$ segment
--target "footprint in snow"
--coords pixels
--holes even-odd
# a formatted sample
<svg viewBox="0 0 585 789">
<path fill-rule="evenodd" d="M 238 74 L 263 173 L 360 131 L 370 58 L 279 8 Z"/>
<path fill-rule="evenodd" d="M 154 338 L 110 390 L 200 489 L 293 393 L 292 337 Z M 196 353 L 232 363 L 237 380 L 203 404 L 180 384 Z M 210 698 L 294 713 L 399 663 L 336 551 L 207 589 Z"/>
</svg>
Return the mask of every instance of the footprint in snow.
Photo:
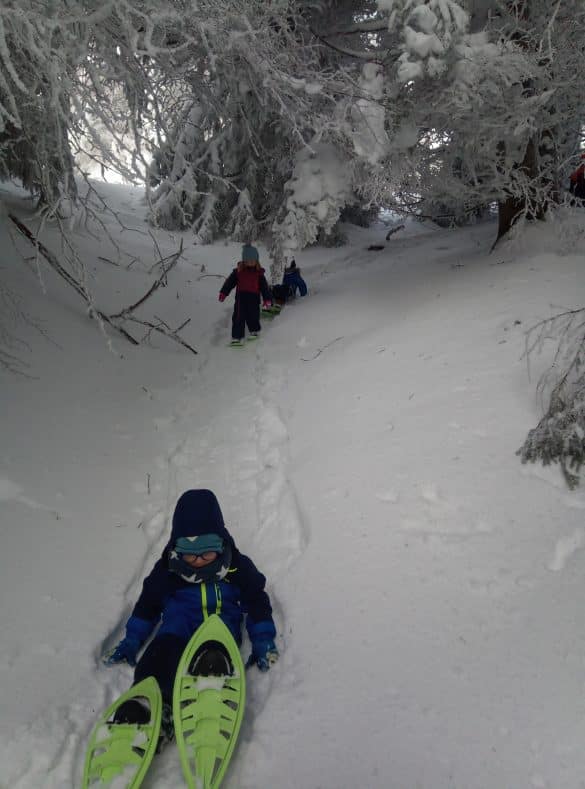
<svg viewBox="0 0 585 789">
<path fill-rule="evenodd" d="M 573 533 L 558 540 L 555 546 L 554 556 L 548 564 L 548 569 L 554 572 L 558 572 L 564 568 L 571 557 L 585 546 L 585 530 L 581 529 L 576 529 Z"/>
<path fill-rule="evenodd" d="M 578 497 L 575 493 L 569 495 L 564 498 L 564 502 L 567 507 L 571 509 L 585 509 L 585 499 Z"/>
<path fill-rule="evenodd" d="M 396 503 L 399 497 L 397 493 L 391 489 L 387 491 L 383 491 L 376 493 L 376 498 L 380 501 L 390 503 Z"/>
<path fill-rule="evenodd" d="M 23 488 L 10 480 L 4 478 L 0 478 L 0 502 L 7 501 L 15 501 L 25 505 L 33 509 L 48 512 L 58 519 L 61 517 L 58 512 L 38 502 L 23 495 Z"/>
<path fill-rule="evenodd" d="M 430 503 L 437 503 L 440 499 L 438 488 L 436 484 L 432 483 L 428 483 L 421 486 L 420 491 L 421 498 Z"/>
</svg>

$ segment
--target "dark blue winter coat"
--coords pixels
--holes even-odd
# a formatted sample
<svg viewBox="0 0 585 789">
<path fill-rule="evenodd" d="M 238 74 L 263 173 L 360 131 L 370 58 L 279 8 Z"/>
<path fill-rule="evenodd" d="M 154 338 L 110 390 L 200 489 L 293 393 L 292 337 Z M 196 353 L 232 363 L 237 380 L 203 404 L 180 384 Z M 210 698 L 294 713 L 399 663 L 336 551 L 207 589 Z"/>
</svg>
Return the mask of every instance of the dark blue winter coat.
<svg viewBox="0 0 585 789">
<path fill-rule="evenodd" d="M 283 285 L 287 287 L 291 287 L 294 294 L 296 295 L 296 291 L 298 288 L 301 298 L 307 294 L 307 286 L 304 280 L 301 276 L 299 268 L 294 267 L 290 269 L 286 269 L 283 278 Z"/>
<path fill-rule="evenodd" d="M 173 516 L 171 537 L 160 558 L 144 582 L 142 591 L 127 626 L 127 631 L 136 630 L 143 642 L 161 621 L 157 635 L 176 635 L 187 642 L 208 614 L 218 613 L 233 635 L 237 643 L 241 643 L 242 616 L 246 614 L 246 627 L 251 641 L 275 637 L 275 629 L 269 597 L 264 589 L 266 580 L 248 557 L 240 553 L 224 524 L 222 513 L 215 496 L 210 490 L 189 490 L 180 497 Z M 178 538 L 198 536 L 204 534 L 217 534 L 225 540 L 231 550 L 231 560 L 225 578 L 193 584 L 169 569 L 169 559 Z"/>
</svg>

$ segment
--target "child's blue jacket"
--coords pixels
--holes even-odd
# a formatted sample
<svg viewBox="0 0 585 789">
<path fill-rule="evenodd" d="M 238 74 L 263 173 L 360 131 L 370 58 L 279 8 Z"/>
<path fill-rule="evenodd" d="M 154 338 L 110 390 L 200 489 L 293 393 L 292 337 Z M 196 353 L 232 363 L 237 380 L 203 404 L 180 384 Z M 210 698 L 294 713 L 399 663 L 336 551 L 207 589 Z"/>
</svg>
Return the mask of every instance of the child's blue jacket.
<svg viewBox="0 0 585 789">
<path fill-rule="evenodd" d="M 215 495 L 209 490 L 190 490 L 183 494 L 178 501 L 173 518 L 171 538 L 153 569 L 144 581 L 143 589 L 127 625 L 127 636 L 133 631 L 143 643 L 160 622 L 157 635 L 172 634 L 188 641 L 208 614 L 218 613 L 229 629 L 237 642 L 241 643 L 242 616 L 246 614 L 246 628 L 251 641 L 276 637 L 270 601 L 265 589 L 265 577 L 248 557 L 240 553 L 224 524 L 223 517 Z M 168 569 L 169 553 L 179 537 L 191 537 L 210 533 L 217 534 L 231 545 L 232 557 L 229 570 L 224 579 L 205 583 L 191 583 Z"/>
<path fill-rule="evenodd" d="M 298 288 L 301 298 L 307 294 L 307 285 L 302 277 L 298 268 L 285 271 L 283 278 L 283 285 L 292 287 L 294 293 Z"/>
</svg>

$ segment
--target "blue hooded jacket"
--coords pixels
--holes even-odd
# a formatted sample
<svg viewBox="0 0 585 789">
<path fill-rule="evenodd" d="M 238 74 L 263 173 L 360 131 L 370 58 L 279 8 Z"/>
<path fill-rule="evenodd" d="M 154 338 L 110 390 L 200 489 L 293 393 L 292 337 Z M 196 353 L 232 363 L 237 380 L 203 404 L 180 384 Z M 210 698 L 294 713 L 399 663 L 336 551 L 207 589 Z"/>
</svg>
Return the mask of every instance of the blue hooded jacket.
<svg viewBox="0 0 585 789">
<path fill-rule="evenodd" d="M 207 615 L 217 612 L 230 630 L 237 643 L 241 643 L 242 616 L 246 614 L 246 628 L 252 644 L 258 639 L 274 638 L 276 634 L 269 597 L 264 589 L 266 580 L 248 557 L 240 553 L 225 526 L 218 501 L 210 490 L 188 490 L 179 498 L 173 515 L 171 537 L 160 558 L 144 582 L 142 591 L 127 625 L 127 634 L 133 631 L 143 643 L 162 619 L 157 635 L 172 634 L 188 641 Z M 214 580 L 193 583 L 168 567 L 177 538 L 199 536 L 204 534 L 218 534 L 228 546 L 225 555 L 229 562 L 229 568 L 223 567 Z"/>
<path fill-rule="evenodd" d="M 285 268 L 282 284 L 286 287 L 290 287 L 295 295 L 298 288 L 301 297 L 306 296 L 308 291 L 307 286 L 301 275 L 300 269 L 296 265 L 296 264 L 293 260 L 291 264 L 288 268 Z"/>
</svg>

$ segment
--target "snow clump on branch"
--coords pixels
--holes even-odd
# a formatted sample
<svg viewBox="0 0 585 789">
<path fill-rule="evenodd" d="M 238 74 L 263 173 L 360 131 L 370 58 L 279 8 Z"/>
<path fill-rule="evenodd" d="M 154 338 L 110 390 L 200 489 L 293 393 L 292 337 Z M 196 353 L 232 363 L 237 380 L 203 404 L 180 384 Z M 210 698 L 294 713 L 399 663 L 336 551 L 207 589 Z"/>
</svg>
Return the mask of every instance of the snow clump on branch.
<svg viewBox="0 0 585 789">
<path fill-rule="evenodd" d="M 293 255 L 296 251 L 316 241 L 320 228 L 326 234 L 330 233 L 338 219 L 342 208 L 351 196 L 351 178 L 347 162 L 335 145 L 324 143 L 314 143 L 310 146 L 302 149 L 297 153 L 292 177 L 285 185 L 285 190 L 288 195 L 284 206 L 272 227 L 275 270 L 272 276 L 279 276 L 282 263 L 286 257 Z"/>
<path fill-rule="evenodd" d="M 403 84 L 424 76 L 433 78 L 441 75 L 446 71 L 452 46 L 469 30 L 469 14 L 457 3 L 452 0 L 378 0 L 378 9 L 389 13 L 388 24 L 389 31 L 401 30 L 402 39 L 402 54 L 398 57 L 397 80 Z"/>
<path fill-rule="evenodd" d="M 376 164 L 386 153 L 388 146 L 388 138 L 385 128 L 385 108 L 379 101 L 383 98 L 384 86 L 384 77 L 382 67 L 374 63 L 366 63 L 362 69 L 360 84 L 363 94 L 372 98 L 359 98 L 352 107 L 352 116 L 355 124 L 352 136 L 353 145 L 357 155 L 363 157 L 372 164 Z"/>
</svg>

